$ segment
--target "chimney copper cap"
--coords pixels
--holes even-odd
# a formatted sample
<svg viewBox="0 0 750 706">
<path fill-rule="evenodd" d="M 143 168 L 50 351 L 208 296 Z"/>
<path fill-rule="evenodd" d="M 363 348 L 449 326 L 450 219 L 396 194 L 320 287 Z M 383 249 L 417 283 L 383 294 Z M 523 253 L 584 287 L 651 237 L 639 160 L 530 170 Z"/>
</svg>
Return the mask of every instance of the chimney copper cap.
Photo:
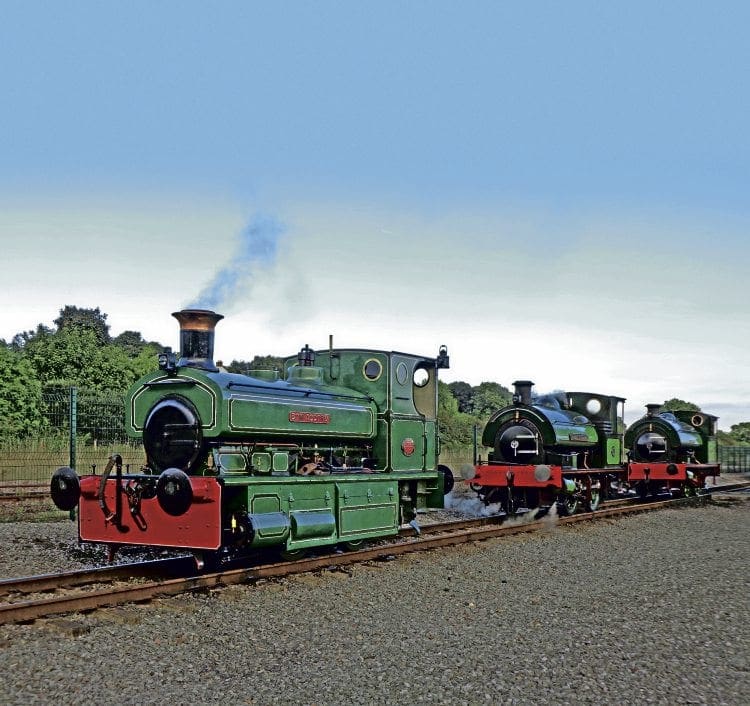
<svg viewBox="0 0 750 706">
<path fill-rule="evenodd" d="M 213 311 L 202 309 L 184 309 L 171 314 L 178 320 L 181 329 L 211 332 L 214 330 L 216 325 L 224 316 Z"/>
</svg>

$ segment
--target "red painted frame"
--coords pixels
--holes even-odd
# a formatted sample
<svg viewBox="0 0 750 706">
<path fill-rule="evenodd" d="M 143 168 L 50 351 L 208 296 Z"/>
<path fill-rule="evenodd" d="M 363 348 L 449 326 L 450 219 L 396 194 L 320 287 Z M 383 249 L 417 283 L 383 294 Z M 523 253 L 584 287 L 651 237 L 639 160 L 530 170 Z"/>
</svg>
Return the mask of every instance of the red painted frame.
<svg viewBox="0 0 750 706">
<path fill-rule="evenodd" d="M 122 492 L 122 510 L 119 525 L 106 519 L 98 498 L 101 476 L 88 475 L 81 478 L 81 495 L 79 505 L 79 537 L 81 541 L 120 544 L 214 550 L 221 546 L 221 502 L 222 488 L 216 478 L 190 477 L 193 494 L 193 500 L 187 511 L 179 516 L 171 516 L 162 510 L 156 497 L 141 501 L 140 510 L 141 524 L 132 516 L 126 494 Z M 106 505 L 112 511 L 116 506 L 116 479 L 111 477 L 106 482 L 104 497 Z M 123 487 L 128 479 L 122 479 Z"/>
<path fill-rule="evenodd" d="M 531 488 L 553 488 L 562 489 L 562 468 L 558 466 L 549 466 L 551 473 L 550 478 L 546 481 L 538 481 L 534 475 L 536 465 L 517 466 L 513 465 L 498 465 L 488 464 L 475 466 L 476 474 L 474 478 L 470 480 L 471 483 L 490 487 L 510 487 L 508 486 Z M 512 483 L 509 482 L 508 473 L 512 474 Z"/>
<path fill-rule="evenodd" d="M 683 482 L 688 480 L 687 472 L 691 471 L 695 477 L 700 479 L 702 485 L 706 477 L 711 476 L 715 477 L 720 474 L 720 467 L 716 465 L 704 465 L 680 463 L 642 463 L 630 462 L 628 466 L 628 481 L 666 481 Z M 670 474 L 667 470 L 670 466 L 677 471 Z"/>
</svg>

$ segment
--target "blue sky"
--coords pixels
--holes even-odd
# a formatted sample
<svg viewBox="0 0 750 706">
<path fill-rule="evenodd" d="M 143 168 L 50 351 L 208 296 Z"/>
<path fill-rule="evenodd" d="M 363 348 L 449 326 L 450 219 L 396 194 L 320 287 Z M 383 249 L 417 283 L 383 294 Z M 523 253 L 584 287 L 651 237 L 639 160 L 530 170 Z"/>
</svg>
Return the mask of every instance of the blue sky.
<svg viewBox="0 0 750 706">
<path fill-rule="evenodd" d="M 180 3 L 5 2 L 0 10 L 0 238 L 5 245 L 6 271 L 0 297 L 0 338 L 54 319 L 62 305 L 101 306 L 116 333 L 128 327 L 173 345 L 178 337 L 170 312 L 190 302 L 242 254 L 242 235 L 253 222 L 275 223 L 275 258 L 249 264 L 243 283 L 223 305 L 216 353 L 228 359 L 294 351 L 304 343 L 324 348 L 331 332 L 338 344 L 433 352 L 448 343 L 453 361 L 446 380 L 535 379 L 541 389 L 588 389 L 626 396 L 631 419 L 647 402 L 682 396 L 721 416 L 721 427 L 750 419 L 746 276 L 750 265 L 748 27 L 750 8 L 746 3 L 444 2 Z"/>
</svg>

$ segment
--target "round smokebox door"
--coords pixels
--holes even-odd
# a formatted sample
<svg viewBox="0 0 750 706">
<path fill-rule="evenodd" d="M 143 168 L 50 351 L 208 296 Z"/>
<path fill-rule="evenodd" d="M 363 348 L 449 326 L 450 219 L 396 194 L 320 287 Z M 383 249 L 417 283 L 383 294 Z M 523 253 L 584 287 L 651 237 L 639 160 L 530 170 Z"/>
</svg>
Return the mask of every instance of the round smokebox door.
<svg viewBox="0 0 750 706">
<path fill-rule="evenodd" d="M 159 470 L 174 468 L 190 471 L 198 458 L 202 441 L 202 433 L 197 413 L 188 401 L 177 398 L 169 398 L 163 400 L 153 407 L 146 421 L 143 436 L 143 441 L 149 463 Z"/>
<path fill-rule="evenodd" d="M 637 437 L 634 447 L 635 455 L 637 460 L 654 462 L 666 460 L 669 451 L 667 439 L 662 435 L 655 432 L 646 432 Z"/>
<path fill-rule="evenodd" d="M 501 430 L 496 438 L 495 451 L 503 461 L 516 463 L 531 464 L 542 463 L 544 454 L 538 440 L 538 436 L 532 428 L 517 424 L 513 424 Z"/>
</svg>

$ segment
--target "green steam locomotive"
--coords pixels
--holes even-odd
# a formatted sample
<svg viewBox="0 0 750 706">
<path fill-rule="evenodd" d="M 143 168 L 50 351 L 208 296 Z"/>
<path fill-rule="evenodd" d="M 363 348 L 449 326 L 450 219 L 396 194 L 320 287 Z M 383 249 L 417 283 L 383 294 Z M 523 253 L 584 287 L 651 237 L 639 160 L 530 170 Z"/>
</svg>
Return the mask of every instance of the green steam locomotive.
<svg viewBox="0 0 750 706">
<path fill-rule="evenodd" d="M 78 508 L 80 540 L 107 544 L 112 551 L 124 544 L 192 549 L 199 562 L 240 556 L 265 547 L 280 547 L 289 557 L 315 546 L 339 544 L 352 548 L 371 538 L 396 534 L 403 523 L 415 523 L 418 511 L 441 506 L 454 481 L 448 468 L 438 465 L 437 370 L 448 367 L 449 359 L 444 345 L 436 358 L 377 350 L 333 349 L 315 351 L 306 346 L 286 361 L 284 378 L 271 369 L 244 375 L 228 373 L 213 362 L 214 328 L 223 317 L 209 310 L 189 309 L 174 313 L 180 324 L 181 355 L 166 351 L 159 356 L 159 370 L 138 380 L 126 396 L 126 426 L 129 436 L 142 440 L 147 462 L 138 473 L 123 472 L 121 458 L 112 456 L 102 475 L 79 476 L 69 468 L 58 469 L 51 482 L 51 496 L 60 509 Z"/>
</svg>

